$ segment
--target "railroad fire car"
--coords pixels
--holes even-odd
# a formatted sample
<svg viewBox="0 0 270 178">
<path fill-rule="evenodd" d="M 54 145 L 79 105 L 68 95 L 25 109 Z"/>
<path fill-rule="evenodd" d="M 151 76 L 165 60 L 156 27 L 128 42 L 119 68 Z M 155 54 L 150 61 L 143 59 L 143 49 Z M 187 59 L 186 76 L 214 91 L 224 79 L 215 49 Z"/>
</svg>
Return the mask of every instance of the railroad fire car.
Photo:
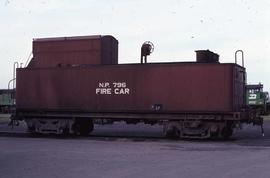
<svg viewBox="0 0 270 178">
<path fill-rule="evenodd" d="M 262 119 L 246 106 L 246 72 L 245 67 L 234 63 L 219 63 L 219 55 L 208 50 L 196 50 L 196 62 L 188 62 L 147 63 L 147 56 L 154 50 L 152 42 L 145 42 L 141 48 L 141 63 L 131 64 L 118 64 L 118 41 L 112 36 L 98 36 L 66 37 L 33 39 L 33 58 L 26 68 L 17 68 L 16 84 L 16 101 L 17 105 L 15 119 L 23 120 L 27 123 L 30 133 L 74 133 L 80 135 L 88 135 L 94 128 L 94 122 L 98 120 L 123 121 L 130 123 L 162 124 L 165 135 L 171 137 L 196 138 L 222 137 L 227 138 L 231 136 L 234 128 L 238 127 L 243 123 L 251 123 L 262 125 Z"/>
</svg>

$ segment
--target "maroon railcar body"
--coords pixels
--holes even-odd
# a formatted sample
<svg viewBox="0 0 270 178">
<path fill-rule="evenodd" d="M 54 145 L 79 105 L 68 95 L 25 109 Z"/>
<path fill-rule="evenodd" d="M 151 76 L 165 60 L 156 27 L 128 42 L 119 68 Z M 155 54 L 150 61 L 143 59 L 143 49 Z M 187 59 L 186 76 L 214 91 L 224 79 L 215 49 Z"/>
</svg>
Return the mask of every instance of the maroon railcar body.
<svg viewBox="0 0 270 178">
<path fill-rule="evenodd" d="M 33 58 L 28 67 L 34 68 L 47 67 L 66 66 L 86 64 L 118 64 L 118 41 L 114 37 L 110 36 L 105 36 L 97 35 L 95 36 L 67 37 L 53 38 L 42 38 L 33 40 Z"/>
<path fill-rule="evenodd" d="M 160 105 L 160 112 L 237 112 L 241 110 L 245 104 L 243 89 L 245 85 L 244 75 L 244 68 L 234 64 L 218 64 L 210 63 L 206 64 L 196 63 L 174 63 L 170 64 L 125 65 L 79 67 L 51 68 L 35 69 L 19 69 L 17 75 L 17 109 L 30 109 L 39 110 L 43 109 L 54 110 L 80 110 L 92 112 L 107 112 L 111 111 L 124 112 L 154 112 L 155 106 Z"/>
</svg>

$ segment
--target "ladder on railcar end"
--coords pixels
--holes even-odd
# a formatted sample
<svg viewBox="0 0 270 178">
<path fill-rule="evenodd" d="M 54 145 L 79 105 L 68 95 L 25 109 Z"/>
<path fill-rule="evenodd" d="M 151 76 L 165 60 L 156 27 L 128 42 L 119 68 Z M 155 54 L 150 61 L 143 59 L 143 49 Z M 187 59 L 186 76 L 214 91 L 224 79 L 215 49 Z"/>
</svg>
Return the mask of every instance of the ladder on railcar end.
<svg viewBox="0 0 270 178">
<path fill-rule="evenodd" d="M 33 52 L 31 51 L 26 61 L 24 67 L 23 64 L 24 63 L 14 62 L 13 67 L 13 77 L 8 83 L 8 88 L 10 91 L 10 85 L 12 82 L 12 92 L 13 90 L 12 95 L 14 95 L 10 98 L 13 98 L 12 103 L 13 106 L 16 107 L 16 101 L 15 97 L 16 87 L 16 69 L 19 68 L 24 68 L 28 66 L 26 65 L 28 65 L 33 54 Z M 18 119 L 17 121 L 14 116 L 15 116 L 16 110 L 17 109 L 12 109 L 11 115 L 10 118 L 11 121 L 10 122 L 8 125 L 10 125 L 12 128 L 12 130 L 15 124 L 15 126 L 19 125 Z"/>
<path fill-rule="evenodd" d="M 260 125 L 261 127 L 261 132 L 263 137 L 265 136 L 264 131 L 263 122 L 264 124 L 263 119 L 264 118 L 258 117 L 256 116 L 255 118 L 257 119 L 253 120 L 253 124 L 256 125 Z M 244 54 L 243 50 L 236 50 L 235 53 L 235 64 L 237 64 L 238 59 L 237 57 L 239 52 L 241 54 L 242 62 L 242 67 L 244 67 Z M 244 89 L 246 95 L 246 88 L 244 84 Z M 244 101 L 246 97 L 247 96 L 244 96 Z M 246 77 L 244 74 L 245 79 L 246 81 Z M 254 114 L 257 115 L 257 113 Z"/>
<path fill-rule="evenodd" d="M 238 60 L 237 61 L 238 57 L 237 59 L 238 53 L 241 53 L 242 63 L 242 67 L 244 67 L 244 54 L 243 50 L 236 50 L 235 53 L 235 61 L 236 65 Z"/>
<path fill-rule="evenodd" d="M 28 63 L 30 62 L 30 58 L 31 58 L 33 53 L 31 52 L 33 51 L 31 51 L 25 63 L 25 65 L 22 64 L 24 63 L 21 63 L 17 62 L 17 61 L 13 63 L 13 78 L 9 81 L 8 86 L 9 91 L 10 89 L 10 85 L 12 82 L 12 87 L 13 91 L 15 91 L 16 85 L 16 69 L 19 68 L 23 68 L 27 67 Z M 15 105 L 15 101 L 14 99 L 14 103 Z"/>
<path fill-rule="evenodd" d="M 13 77 L 8 83 L 8 90 L 12 90 L 11 95 L 12 103 L 12 107 L 13 107 L 17 106 L 16 105 L 15 95 L 16 87 L 16 70 L 17 68 L 21 68 L 23 67 L 23 63 L 18 64 L 20 63 L 18 62 L 14 62 L 13 65 Z M 14 125 L 17 126 L 19 125 L 19 122 L 18 121 L 14 119 L 15 111 L 15 110 L 16 109 L 12 108 L 11 111 L 10 121 L 8 125 L 12 127 L 13 130 Z M 12 89 L 10 86 L 12 83 Z"/>
</svg>

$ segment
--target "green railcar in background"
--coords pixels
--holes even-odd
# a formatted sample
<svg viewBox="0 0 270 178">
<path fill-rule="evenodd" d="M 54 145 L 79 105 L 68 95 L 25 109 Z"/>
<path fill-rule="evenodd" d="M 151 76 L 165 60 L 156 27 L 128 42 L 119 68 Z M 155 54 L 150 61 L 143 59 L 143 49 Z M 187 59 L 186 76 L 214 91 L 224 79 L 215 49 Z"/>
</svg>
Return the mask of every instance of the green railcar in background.
<svg viewBox="0 0 270 178">
<path fill-rule="evenodd" d="M 246 96 L 247 104 L 252 108 L 258 110 L 259 113 L 262 114 L 268 114 L 269 110 L 269 93 L 263 91 L 263 85 L 259 83 L 260 84 L 252 85 L 246 85 L 246 89 L 247 93 Z"/>
<path fill-rule="evenodd" d="M 0 112 L 3 113 L 11 113 L 13 109 L 14 107 L 15 109 L 15 90 L 7 89 L 0 89 Z"/>
</svg>

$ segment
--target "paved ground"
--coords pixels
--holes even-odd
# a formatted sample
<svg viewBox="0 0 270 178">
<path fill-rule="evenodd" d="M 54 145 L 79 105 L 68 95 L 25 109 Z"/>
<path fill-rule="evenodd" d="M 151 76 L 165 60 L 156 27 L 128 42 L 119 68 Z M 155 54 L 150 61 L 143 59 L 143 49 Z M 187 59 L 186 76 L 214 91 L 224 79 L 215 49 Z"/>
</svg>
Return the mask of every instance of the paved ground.
<svg viewBox="0 0 270 178">
<path fill-rule="evenodd" d="M 160 126 L 130 125 L 125 125 L 121 123 L 110 126 L 97 126 L 92 136 L 82 138 L 46 136 L 47 137 L 33 137 L 25 133 L 25 126 L 22 122 L 18 127 L 14 128 L 14 134 L 3 133 L 10 130 L 3 118 L 0 124 L 0 178 L 26 178 L 37 177 L 42 178 L 57 177 L 61 178 L 82 177 L 148 177 L 214 177 L 221 177 L 270 178 L 270 121 L 265 121 L 265 137 L 261 136 L 259 127 L 246 126 L 241 130 L 237 130 L 233 137 L 228 141 L 194 140 L 168 140 L 162 137 Z"/>
</svg>

